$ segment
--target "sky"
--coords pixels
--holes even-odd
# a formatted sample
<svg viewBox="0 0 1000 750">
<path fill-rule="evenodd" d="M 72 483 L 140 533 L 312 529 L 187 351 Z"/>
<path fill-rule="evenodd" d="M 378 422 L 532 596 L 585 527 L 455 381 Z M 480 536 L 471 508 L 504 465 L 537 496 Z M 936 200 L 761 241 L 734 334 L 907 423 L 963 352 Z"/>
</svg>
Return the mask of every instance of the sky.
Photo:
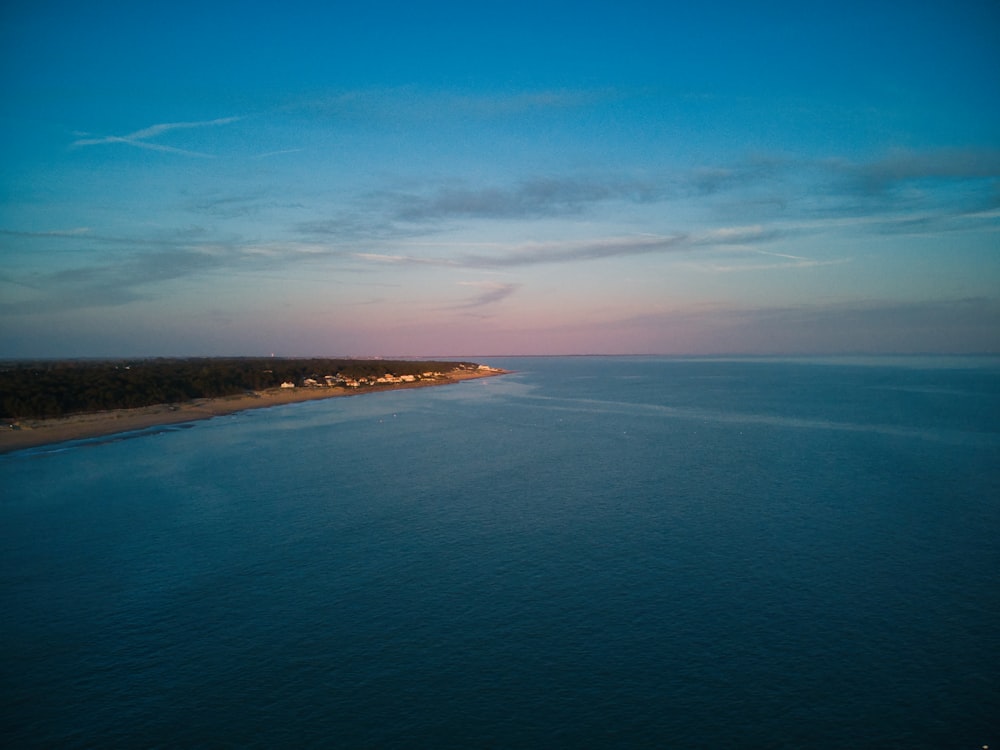
<svg viewBox="0 0 1000 750">
<path fill-rule="evenodd" d="M 548 354 L 697 354 L 1000 353 L 1000 5 L 993 0 L 822 2 L 479 2 L 83 2 L 4 3 L 0 21 L 0 358 L 156 356 L 424 356 Z"/>
</svg>

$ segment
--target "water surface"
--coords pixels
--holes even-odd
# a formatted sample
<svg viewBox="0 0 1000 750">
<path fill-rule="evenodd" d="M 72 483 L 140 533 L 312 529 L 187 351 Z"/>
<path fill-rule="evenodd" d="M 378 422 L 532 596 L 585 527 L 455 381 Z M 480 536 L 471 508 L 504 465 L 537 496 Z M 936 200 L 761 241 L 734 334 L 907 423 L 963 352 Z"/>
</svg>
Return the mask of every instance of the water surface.
<svg viewBox="0 0 1000 750">
<path fill-rule="evenodd" d="M 439 388 L 398 391 L 247 412 L 128 440 L 85 443 L 0 456 L 0 636 L 3 670 L 0 716 L 8 745 L 22 747 L 436 747 L 975 748 L 999 745 L 1000 587 L 1000 364 L 996 359 L 732 360 L 645 358 L 527 358 L 487 360 L 516 374 Z"/>
</svg>

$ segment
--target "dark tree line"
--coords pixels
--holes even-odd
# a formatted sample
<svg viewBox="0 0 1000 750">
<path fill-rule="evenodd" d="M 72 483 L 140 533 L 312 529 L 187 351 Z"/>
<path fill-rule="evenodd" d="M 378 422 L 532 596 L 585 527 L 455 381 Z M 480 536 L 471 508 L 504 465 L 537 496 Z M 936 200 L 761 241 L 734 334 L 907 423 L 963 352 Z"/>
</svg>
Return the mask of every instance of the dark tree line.
<svg viewBox="0 0 1000 750">
<path fill-rule="evenodd" d="M 191 358 L 100 361 L 80 360 L 6 363 L 0 366 L 0 415 L 12 418 L 51 418 L 75 413 L 137 407 L 232 395 L 275 387 L 288 380 L 300 386 L 305 378 L 321 379 L 327 375 L 340 375 L 346 378 L 377 377 L 386 373 L 397 375 L 419 375 L 427 371 L 447 371 L 460 366 L 476 366 L 468 362 L 325 359 L 229 358 Z"/>
</svg>

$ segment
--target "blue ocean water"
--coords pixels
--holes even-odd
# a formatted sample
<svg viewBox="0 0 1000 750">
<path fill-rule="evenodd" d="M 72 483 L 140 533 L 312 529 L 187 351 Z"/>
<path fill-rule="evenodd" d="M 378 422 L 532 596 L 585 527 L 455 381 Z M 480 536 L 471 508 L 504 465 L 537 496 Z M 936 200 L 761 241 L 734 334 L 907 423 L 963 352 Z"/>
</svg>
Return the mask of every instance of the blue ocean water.
<svg viewBox="0 0 1000 750">
<path fill-rule="evenodd" d="M 0 738 L 7 747 L 393 747 L 962 748 L 1000 747 L 1000 363 L 990 358 L 781 359 L 584 358 L 487 359 L 516 373 L 447 387 L 389 392 L 253 411 L 124 439 L 92 441 L 0 456 Z"/>
</svg>

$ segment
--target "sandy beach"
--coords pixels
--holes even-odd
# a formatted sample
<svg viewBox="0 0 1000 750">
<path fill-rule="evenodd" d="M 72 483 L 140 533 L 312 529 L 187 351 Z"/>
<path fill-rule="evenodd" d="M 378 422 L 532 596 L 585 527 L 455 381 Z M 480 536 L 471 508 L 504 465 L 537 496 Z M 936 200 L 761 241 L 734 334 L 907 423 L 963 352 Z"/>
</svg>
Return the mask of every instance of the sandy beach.
<svg viewBox="0 0 1000 750">
<path fill-rule="evenodd" d="M 100 437 L 165 425 L 185 423 L 247 410 L 329 398 L 356 396 L 391 390 L 449 385 L 462 381 L 505 374 L 503 370 L 456 370 L 436 378 L 409 383 L 396 383 L 358 388 L 338 387 L 318 387 L 278 388 L 213 399 L 199 399 L 189 402 L 80 414 L 54 419 L 27 419 L 17 421 L 16 429 L 8 428 L 0 430 L 0 454 L 68 441 Z"/>
</svg>

